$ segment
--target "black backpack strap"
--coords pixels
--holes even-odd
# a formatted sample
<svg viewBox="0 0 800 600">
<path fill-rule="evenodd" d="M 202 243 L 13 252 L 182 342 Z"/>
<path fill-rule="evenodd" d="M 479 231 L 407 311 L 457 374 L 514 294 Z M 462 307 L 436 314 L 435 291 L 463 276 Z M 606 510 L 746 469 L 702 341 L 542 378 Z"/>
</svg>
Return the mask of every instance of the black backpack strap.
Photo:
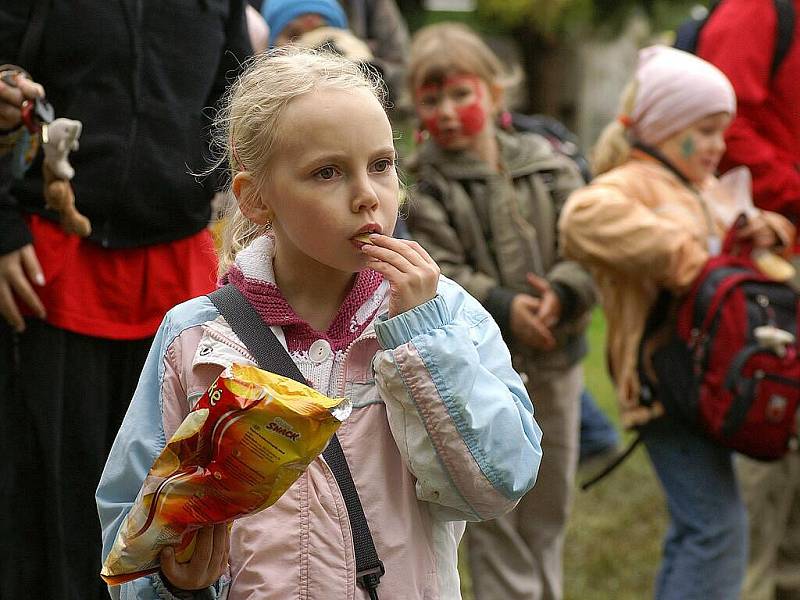
<svg viewBox="0 0 800 600">
<path fill-rule="evenodd" d="M 794 6 L 792 0 L 774 0 L 777 16 L 777 24 L 776 45 L 771 68 L 771 77 L 774 77 L 777 71 L 787 54 L 793 42 L 796 16 Z"/>
<path fill-rule="evenodd" d="M 308 384 L 299 369 L 270 328 L 235 286 L 228 284 L 207 295 L 232 329 L 256 359 L 259 367 L 302 383 Z M 378 600 L 376 589 L 385 570 L 378 556 L 366 517 L 346 459 L 337 436 L 334 435 L 323 454 L 336 479 L 346 505 L 352 532 L 356 562 L 356 577 L 359 584 L 367 590 L 372 600 Z"/>
<path fill-rule="evenodd" d="M 255 358 L 260 368 L 292 379 L 307 386 L 306 380 L 283 346 L 253 307 L 234 285 L 228 284 L 207 295 L 236 334 Z"/>
<path fill-rule="evenodd" d="M 649 338 L 659 330 L 668 319 L 670 307 L 673 300 L 672 294 L 665 290 L 661 290 L 655 302 L 648 315 L 638 349 L 637 361 L 638 367 L 637 373 L 640 384 L 641 401 L 644 406 L 651 406 L 656 399 L 656 383 L 649 378 L 642 367 L 645 353 L 645 346 Z M 586 491 L 611 473 L 629 457 L 642 441 L 641 429 L 637 427 L 638 433 L 625 450 L 613 459 L 596 474 L 581 484 L 581 490 Z"/>
<path fill-rule="evenodd" d="M 34 0 L 26 30 L 21 43 L 17 59 L 19 66 L 25 69 L 31 74 L 34 69 L 36 60 L 39 50 L 46 21 L 50 8 L 51 0 Z"/>
<path fill-rule="evenodd" d="M 674 43 L 675 48 L 694 54 L 697 54 L 697 49 L 702 31 L 708 22 L 713 13 L 718 7 L 721 0 L 714 0 L 708 7 L 706 14 L 701 18 L 690 17 L 681 24 L 676 31 L 676 39 Z"/>
</svg>

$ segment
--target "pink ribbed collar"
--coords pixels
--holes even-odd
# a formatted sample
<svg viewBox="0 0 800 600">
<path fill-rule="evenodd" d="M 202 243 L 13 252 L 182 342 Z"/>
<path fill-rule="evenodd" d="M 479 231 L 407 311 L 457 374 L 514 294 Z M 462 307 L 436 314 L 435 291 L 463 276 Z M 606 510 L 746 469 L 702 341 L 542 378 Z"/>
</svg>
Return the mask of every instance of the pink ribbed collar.
<svg viewBox="0 0 800 600">
<path fill-rule="evenodd" d="M 235 263 L 223 278 L 221 283 L 230 283 L 237 287 L 257 311 L 267 325 L 282 327 L 289 351 L 306 351 L 316 340 L 325 339 L 334 351 L 346 349 L 367 327 L 373 320 L 382 303 L 382 298 L 376 297 L 376 292 L 383 281 L 382 275 L 370 269 L 359 272 L 352 287 L 327 330 L 323 332 L 316 331 L 292 309 L 275 283 L 271 264 L 273 240 L 260 238 L 249 247 L 241 252 Z M 257 264 L 259 257 L 270 264 Z"/>
</svg>

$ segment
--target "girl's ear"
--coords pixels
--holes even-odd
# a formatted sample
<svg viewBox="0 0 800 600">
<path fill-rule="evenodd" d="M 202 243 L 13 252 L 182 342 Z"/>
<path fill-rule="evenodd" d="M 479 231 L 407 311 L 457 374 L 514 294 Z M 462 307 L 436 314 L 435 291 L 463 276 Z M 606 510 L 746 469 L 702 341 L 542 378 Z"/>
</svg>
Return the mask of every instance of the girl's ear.
<svg viewBox="0 0 800 600">
<path fill-rule="evenodd" d="M 493 113 L 498 114 L 503 110 L 505 98 L 505 89 L 503 86 L 493 82 L 489 87 L 492 104 Z"/>
<path fill-rule="evenodd" d="M 240 172 L 235 175 L 232 182 L 232 191 L 237 200 L 239 208 L 244 216 L 257 225 L 265 225 L 270 222 L 272 213 L 268 206 L 264 203 L 260 193 L 258 185 L 250 173 L 244 172 Z"/>
</svg>

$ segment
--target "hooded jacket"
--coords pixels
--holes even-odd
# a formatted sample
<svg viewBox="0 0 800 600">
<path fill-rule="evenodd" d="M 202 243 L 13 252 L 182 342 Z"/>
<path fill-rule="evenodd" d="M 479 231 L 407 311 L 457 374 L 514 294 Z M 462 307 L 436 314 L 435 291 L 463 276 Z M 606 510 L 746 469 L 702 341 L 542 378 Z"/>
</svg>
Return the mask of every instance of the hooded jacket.
<svg viewBox="0 0 800 600">
<path fill-rule="evenodd" d="M 595 302 L 594 285 L 588 272 L 576 262 L 562 258 L 558 244 L 557 222 L 561 209 L 569 194 L 584 183 L 573 162 L 555 153 L 546 139 L 534 134 L 512 135 L 501 131 L 497 133 L 503 165 L 503 172 L 495 172 L 483 161 L 465 152 L 445 151 L 431 141 L 425 142 L 410 167 L 417 180 L 416 192 L 409 208 L 408 226 L 412 236 L 424 246 L 446 275 L 459 283 L 485 306 L 498 323 L 514 355 L 527 356 L 525 370 L 535 370 L 534 381 L 574 365 L 586 354 L 586 344 L 582 334 L 587 322 L 586 315 Z M 554 330 L 558 345 L 555 351 L 540 352 L 515 343 L 509 325 L 511 301 L 517 293 L 536 294 L 525 278 L 528 272 L 547 278 L 562 303 L 561 320 Z"/>
<path fill-rule="evenodd" d="M 773 76 L 771 68 L 777 42 L 777 13 L 773 0 L 728 0 L 715 9 L 701 33 L 697 55 L 721 69 L 733 84 L 737 98 L 737 115 L 726 133 L 727 150 L 720 165 L 722 172 L 743 164 L 752 171 L 754 202 L 761 208 L 783 214 L 796 225 L 800 224 L 800 80 L 800 0 L 793 0 L 795 16 L 793 40 L 786 55 Z"/>
<path fill-rule="evenodd" d="M 736 215 L 734 199 L 722 189 L 712 176 L 698 192 L 693 191 L 669 169 L 636 149 L 628 162 L 596 178 L 590 185 L 572 194 L 565 206 L 560 221 L 562 247 L 566 255 L 586 265 L 591 271 L 597 284 L 607 323 L 606 349 L 610 372 L 616 387 L 623 426 L 630 427 L 643 424 L 661 413 L 663 408 L 659 403 L 652 407 L 641 405 L 638 373 L 638 352 L 646 320 L 662 288 L 679 295 L 688 291 L 709 257 L 709 239 L 723 240 L 730 218 Z M 766 212 L 765 217 L 785 246 L 790 245 L 795 230 L 786 219 L 777 214 Z"/>
</svg>

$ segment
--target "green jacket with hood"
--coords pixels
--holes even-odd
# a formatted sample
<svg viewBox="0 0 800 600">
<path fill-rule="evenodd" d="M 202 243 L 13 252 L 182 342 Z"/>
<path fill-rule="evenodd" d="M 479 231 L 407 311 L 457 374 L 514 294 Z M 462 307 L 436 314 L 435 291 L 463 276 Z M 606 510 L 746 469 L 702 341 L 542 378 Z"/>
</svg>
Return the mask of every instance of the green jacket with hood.
<svg viewBox="0 0 800 600">
<path fill-rule="evenodd" d="M 483 304 L 499 324 L 521 370 L 534 371 L 539 379 L 571 367 L 587 353 L 583 334 L 588 320 L 588 313 L 595 301 L 595 290 L 590 275 L 576 262 L 563 259 L 559 253 L 557 223 L 561 208 L 571 192 L 583 185 L 579 171 L 569 159 L 556 153 L 545 139 L 535 134 L 511 134 L 501 131 L 497 134 L 501 152 L 502 169 L 499 173 L 471 153 L 444 150 L 431 141 L 425 142 L 408 167 L 416 181 L 416 188 L 409 206 L 408 224 L 411 234 L 430 254 L 445 275 L 455 280 Z M 547 279 L 562 303 L 562 317 L 553 332 L 558 342 L 557 349 L 547 352 L 539 351 L 515 342 L 509 327 L 511 300 L 519 293 L 538 294 L 526 281 L 529 271 Z"/>
</svg>

